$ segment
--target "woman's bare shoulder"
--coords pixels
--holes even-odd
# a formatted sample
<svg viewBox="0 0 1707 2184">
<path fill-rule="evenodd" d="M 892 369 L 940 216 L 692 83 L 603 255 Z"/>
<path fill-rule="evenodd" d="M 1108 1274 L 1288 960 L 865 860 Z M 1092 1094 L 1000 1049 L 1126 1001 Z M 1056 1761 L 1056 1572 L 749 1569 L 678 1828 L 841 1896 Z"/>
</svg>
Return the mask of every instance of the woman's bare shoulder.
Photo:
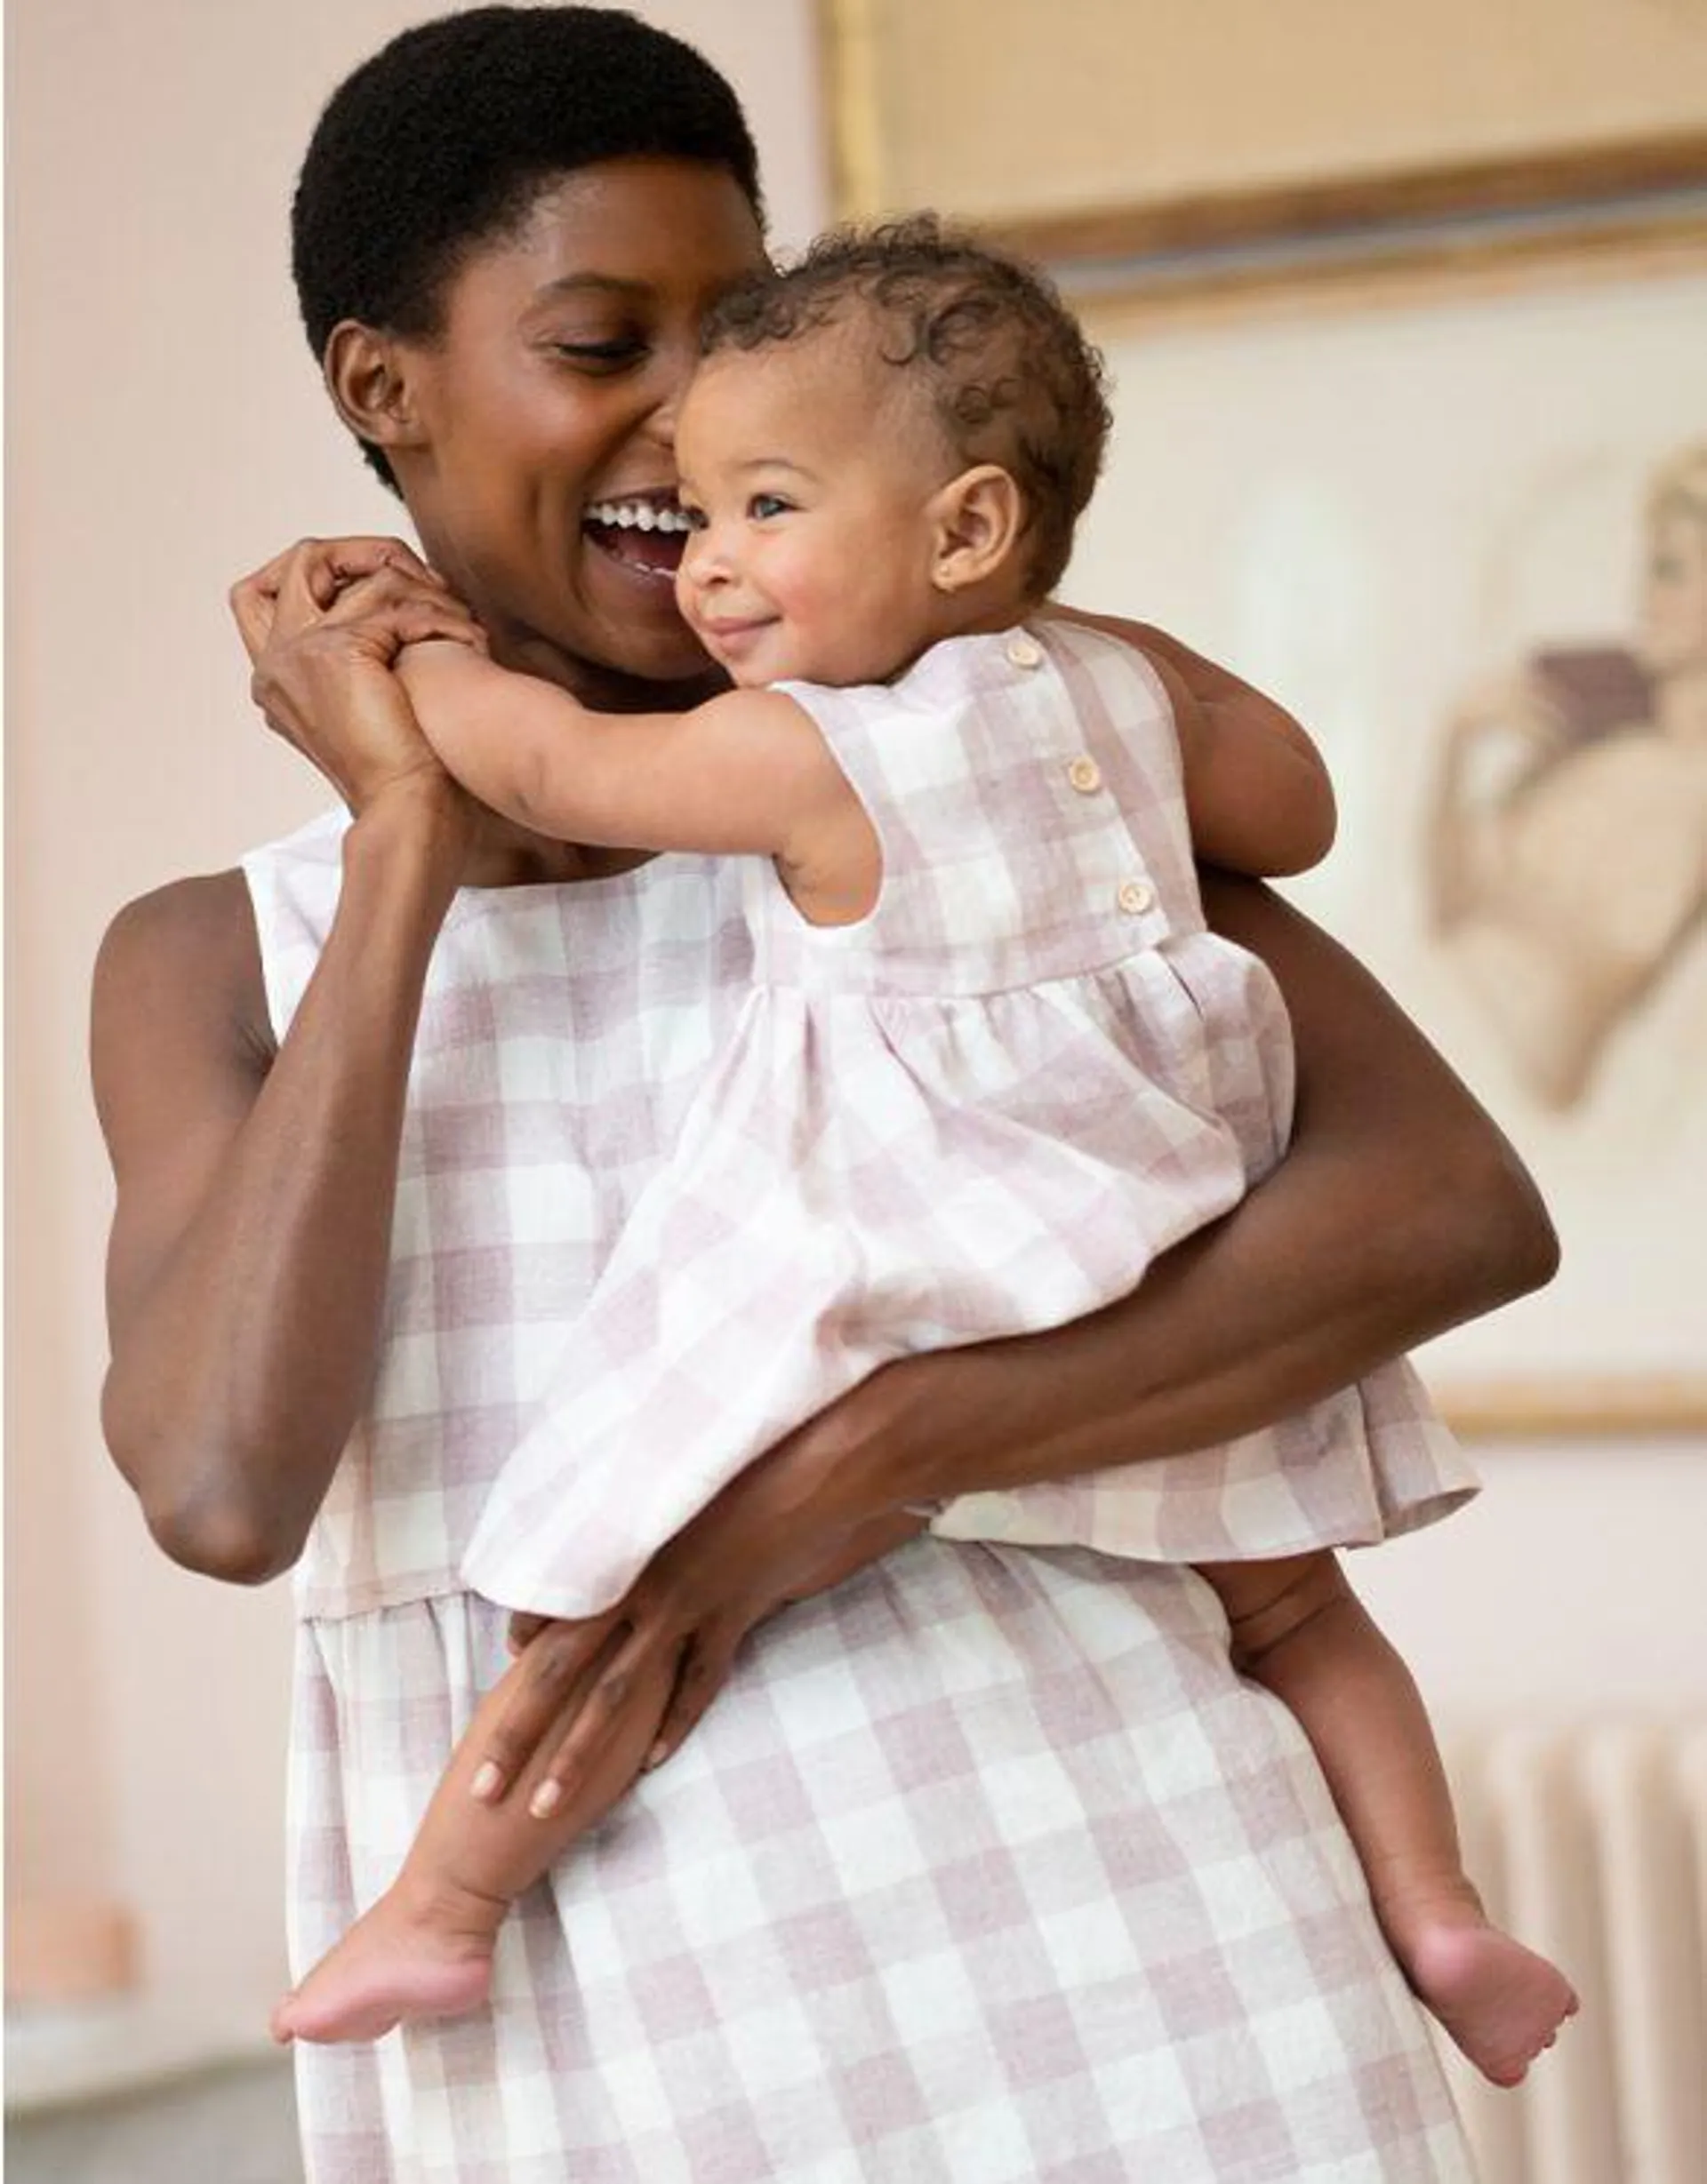
<svg viewBox="0 0 1707 2184">
<path fill-rule="evenodd" d="M 241 1060 L 251 1069 L 263 1075 L 276 1045 L 268 1017 L 258 936 L 247 884 L 238 869 L 177 879 L 124 904 L 109 923 L 97 955 L 92 991 L 92 1038 L 98 1079 L 123 1068 L 131 1052 L 157 1053 L 162 1045 L 191 1045 Z"/>
</svg>

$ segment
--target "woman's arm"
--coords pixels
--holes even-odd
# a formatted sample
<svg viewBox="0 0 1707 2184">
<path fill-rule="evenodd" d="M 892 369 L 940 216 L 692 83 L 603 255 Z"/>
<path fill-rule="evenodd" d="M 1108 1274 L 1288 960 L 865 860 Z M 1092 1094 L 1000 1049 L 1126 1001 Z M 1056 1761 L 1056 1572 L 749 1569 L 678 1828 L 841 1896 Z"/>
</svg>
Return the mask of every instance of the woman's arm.
<svg viewBox="0 0 1707 2184">
<path fill-rule="evenodd" d="M 1187 809 L 1194 848 L 1201 862 L 1250 877 L 1278 877 L 1306 871 L 1328 854 L 1337 827 L 1332 781 L 1313 741 L 1295 718 L 1266 694 L 1151 626 L 1059 606 L 1051 610 L 1062 619 L 1116 637 L 1143 653 L 1168 694 L 1181 748 Z"/>
<path fill-rule="evenodd" d="M 1297 1116 L 1289 1154 L 1230 1216 L 1164 1255 L 1133 1297 L 1062 1330 L 906 1361 L 912 1388 L 872 1394 L 870 1419 L 856 1428 L 890 1502 L 1053 1478 L 1214 1443 L 1253 1429 L 1327 1396 L 1399 1352 L 1544 1284 L 1557 1268 L 1557 1238 L 1535 1188 L 1508 1141 L 1413 1024 L 1357 961 L 1304 917 L 1255 884 L 1206 875 L 1205 898 L 1214 929 L 1260 954 L 1278 979 L 1292 1017 L 1300 1073 Z"/>
<path fill-rule="evenodd" d="M 559 1759 L 565 1780 L 610 1734 L 630 1672 L 661 1652 L 680 1657 L 679 1683 L 660 1740 L 661 1756 L 677 1748 L 716 1694 L 747 1631 L 827 1568 L 842 1576 L 905 1536 L 907 1505 L 1039 1482 L 1194 1448 L 1255 1428 L 1335 1391 L 1402 1350 L 1545 1283 L 1557 1267 L 1557 1240 L 1534 1186 L 1504 1137 L 1407 1018 L 1345 950 L 1257 884 L 1207 876 L 1205 898 L 1215 928 L 1263 956 L 1278 979 L 1294 1020 L 1300 1094 L 1291 1152 L 1230 1214 L 1162 1257 L 1134 1294 L 1090 1317 L 1047 1332 L 920 1355 L 885 1367 L 749 1468 L 658 1554 L 624 1602 L 605 1617 L 554 1628 L 534 1690 L 492 1748 L 505 1769 L 531 1748 L 619 1624 L 629 1631 L 590 1692 Z"/>
<path fill-rule="evenodd" d="M 331 934 L 288 1036 L 275 1052 L 247 892 L 238 874 L 180 883 L 121 911 L 100 949 L 92 994 L 92 1055 L 96 1098 L 118 1186 L 107 1277 L 111 1357 L 102 1403 L 108 1444 L 165 1551 L 188 1566 L 236 1581 L 260 1582 L 293 1562 L 366 1393 L 376 1356 L 406 1075 L 429 956 L 473 834 L 473 809 L 431 758 L 384 663 L 407 629 L 457 631 L 466 620 L 394 541 L 299 549 L 240 588 L 234 600 L 274 722 L 341 788 L 357 816 L 345 839 L 343 885 Z M 321 602 L 357 578 L 329 614 Z"/>
</svg>

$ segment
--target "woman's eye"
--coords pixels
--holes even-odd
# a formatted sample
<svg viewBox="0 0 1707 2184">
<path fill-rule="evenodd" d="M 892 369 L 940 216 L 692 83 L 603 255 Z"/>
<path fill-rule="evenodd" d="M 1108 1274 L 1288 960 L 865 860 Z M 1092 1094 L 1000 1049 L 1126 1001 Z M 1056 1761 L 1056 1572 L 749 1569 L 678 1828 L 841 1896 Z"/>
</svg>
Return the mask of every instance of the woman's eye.
<svg viewBox="0 0 1707 2184">
<path fill-rule="evenodd" d="M 788 511 L 790 505 L 784 498 L 773 493 L 760 493 L 753 495 L 749 503 L 749 515 L 753 520 L 762 521 Z"/>
<path fill-rule="evenodd" d="M 600 342 L 557 342 L 553 346 L 557 355 L 581 366 L 607 370 L 620 368 L 638 359 L 645 354 L 645 345 L 637 340 L 625 338 Z"/>
</svg>

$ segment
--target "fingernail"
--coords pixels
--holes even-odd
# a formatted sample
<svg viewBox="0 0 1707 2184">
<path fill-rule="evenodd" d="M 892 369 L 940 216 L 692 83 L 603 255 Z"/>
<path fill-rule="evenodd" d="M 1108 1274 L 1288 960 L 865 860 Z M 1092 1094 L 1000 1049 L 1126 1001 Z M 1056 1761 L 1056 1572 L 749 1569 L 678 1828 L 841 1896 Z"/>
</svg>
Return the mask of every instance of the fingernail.
<svg viewBox="0 0 1707 2184">
<path fill-rule="evenodd" d="M 489 1800 L 494 1796 L 501 1784 L 501 1777 L 500 1771 L 494 1764 L 486 1761 L 479 1767 L 470 1784 L 470 1794 L 477 1800 Z"/>
<path fill-rule="evenodd" d="M 661 1740 L 649 1749 L 643 1765 L 643 1771 L 650 1771 L 662 1763 L 668 1753 L 668 1748 L 665 1742 Z"/>
<path fill-rule="evenodd" d="M 543 1819 L 549 1817 L 561 1803 L 563 1794 L 561 1786 L 554 1780 L 549 1780 L 540 1786 L 530 1799 L 529 1811 L 533 1817 Z"/>
</svg>

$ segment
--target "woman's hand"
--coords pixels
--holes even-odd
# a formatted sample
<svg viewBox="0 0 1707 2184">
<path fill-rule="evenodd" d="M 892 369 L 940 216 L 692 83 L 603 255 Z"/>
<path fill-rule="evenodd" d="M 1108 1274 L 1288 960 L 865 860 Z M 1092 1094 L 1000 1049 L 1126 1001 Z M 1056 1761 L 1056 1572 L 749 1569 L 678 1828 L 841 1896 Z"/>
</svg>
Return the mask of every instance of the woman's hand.
<svg viewBox="0 0 1707 2184">
<path fill-rule="evenodd" d="M 357 817 L 398 782 L 425 783 L 459 796 L 423 736 L 392 667 L 404 645 L 429 637 L 448 638 L 485 651 L 486 639 L 472 615 L 403 541 L 378 537 L 302 541 L 233 587 L 230 605 L 253 669 L 252 693 L 271 728 L 316 764 Z"/>
<path fill-rule="evenodd" d="M 527 1764 L 549 1732 L 560 1740 L 535 1794 L 556 1784 L 551 1810 L 597 1766 L 601 1754 L 621 1735 L 637 1694 L 650 1705 L 659 1663 L 673 1664 L 673 1690 L 646 1763 L 654 1767 L 678 1748 L 719 1692 L 749 1632 L 779 1608 L 830 1588 L 923 1530 L 924 1516 L 894 1509 L 874 1516 L 854 1512 L 835 1476 L 835 1455 L 846 1437 L 846 1422 L 867 1393 L 906 1371 L 893 1365 L 807 1424 L 738 1477 L 656 1555 L 624 1600 L 601 1616 L 570 1622 L 517 1613 L 511 1620 L 510 1643 L 524 1665 L 513 1700 L 484 1748 L 478 1794 L 494 1800 Z M 565 1732 L 562 1716 L 573 1705 L 575 1718 Z"/>
</svg>

